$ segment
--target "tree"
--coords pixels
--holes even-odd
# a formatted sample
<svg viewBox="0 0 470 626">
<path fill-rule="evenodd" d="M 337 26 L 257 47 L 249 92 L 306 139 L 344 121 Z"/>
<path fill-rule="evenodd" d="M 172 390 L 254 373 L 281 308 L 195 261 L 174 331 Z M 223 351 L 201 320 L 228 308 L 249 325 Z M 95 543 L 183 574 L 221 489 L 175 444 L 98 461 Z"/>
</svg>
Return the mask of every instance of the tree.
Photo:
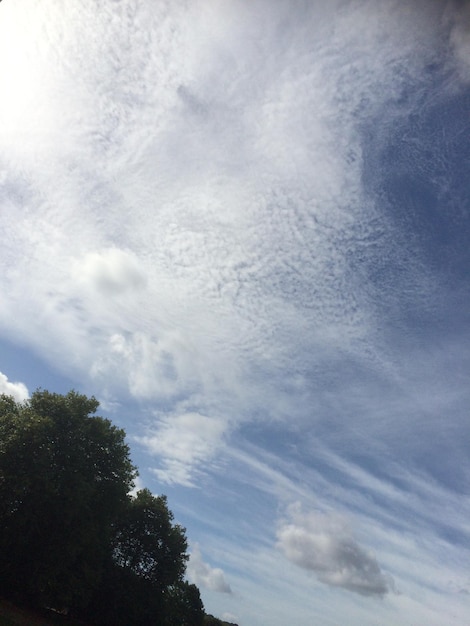
<svg viewBox="0 0 470 626">
<path fill-rule="evenodd" d="M 0 592 L 17 601 L 43 607 L 65 608 L 99 626 L 202 626 L 204 613 L 198 588 L 183 581 L 188 556 L 185 529 L 175 524 L 165 496 L 155 496 L 147 489 L 140 490 L 134 497 L 129 495 L 137 472 L 130 460 L 124 432 L 112 425 L 110 421 L 94 415 L 99 405 L 95 398 L 88 398 L 73 391 L 64 396 L 37 390 L 27 402 L 19 403 L 9 396 L 0 396 Z"/>
<path fill-rule="evenodd" d="M 124 431 L 113 426 L 109 420 L 94 416 L 99 404 L 96 400 L 71 391 L 66 396 L 37 390 L 23 405 L 6 396 L 0 396 L 0 589 L 11 596 L 21 590 L 22 599 L 38 604 L 57 607 L 85 605 L 100 582 L 113 524 L 119 513 L 126 507 L 136 471 L 130 460 Z"/>
<path fill-rule="evenodd" d="M 166 612 L 167 618 L 165 626 L 204 626 L 204 606 L 201 599 L 199 590 L 196 585 L 184 581 L 169 588 L 166 593 Z"/>
<path fill-rule="evenodd" d="M 230 623 L 219 619 L 209 614 L 205 614 L 203 624 L 205 626 L 239 626 L 236 624 Z"/>
<path fill-rule="evenodd" d="M 131 571 L 139 577 L 152 583 L 155 588 L 163 591 L 168 587 L 181 581 L 184 574 L 188 557 L 186 553 L 187 547 L 187 542 L 184 528 L 173 523 L 173 513 L 168 509 L 166 496 L 155 497 L 148 489 L 141 489 L 129 503 L 117 522 L 115 527 L 112 548 L 113 557 L 117 565 Z"/>
<path fill-rule="evenodd" d="M 180 626 L 185 626 L 183 621 L 169 621 L 175 613 L 188 615 L 195 604 L 193 589 L 187 590 L 183 581 L 188 556 L 185 529 L 173 522 L 173 515 L 168 508 L 166 496 L 155 496 L 147 489 L 143 489 L 130 499 L 113 525 L 108 564 L 103 583 L 94 598 L 88 616 L 98 624 L 145 626 L 152 624 L 176 623 Z"/>
</svg>

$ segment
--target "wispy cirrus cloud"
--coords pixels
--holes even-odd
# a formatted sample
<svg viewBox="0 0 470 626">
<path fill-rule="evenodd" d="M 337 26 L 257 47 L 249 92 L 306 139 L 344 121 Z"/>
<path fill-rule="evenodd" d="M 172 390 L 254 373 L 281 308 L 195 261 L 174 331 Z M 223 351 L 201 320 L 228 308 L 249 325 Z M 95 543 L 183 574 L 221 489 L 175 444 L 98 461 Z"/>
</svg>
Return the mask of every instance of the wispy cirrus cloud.
<svg viewBox="0 0 470 626">
<path fill-rule="evenodd" d="M 193 412 L 188 412 L 182 414 L 165 416 L 157 422 L 150 433 L 136 438 L 136 439 L 150 454 L 163 459 L 163 466 L 152 470 L 162 483 L 176 483 L 193 487 L 197 484 L 196 477 L 203 467 L 207 467 L 214 453 L 218 453 L 228 427 L 223 420 Z"/>
</svg>

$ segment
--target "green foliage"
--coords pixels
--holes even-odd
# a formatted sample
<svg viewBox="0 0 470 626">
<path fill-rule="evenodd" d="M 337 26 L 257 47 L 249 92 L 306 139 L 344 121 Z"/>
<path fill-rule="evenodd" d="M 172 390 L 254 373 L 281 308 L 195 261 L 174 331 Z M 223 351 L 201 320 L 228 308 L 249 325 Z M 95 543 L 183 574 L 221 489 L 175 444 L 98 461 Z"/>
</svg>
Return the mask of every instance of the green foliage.
<svg viewBox="0 0 470 626">
<path fill-rule="evenodd" d="M 185 607 L 176 599 L 175 590 L 184 588 L 183 577 L 188 556 L 186 552 L 187 544 L 185 529 L 178 525 L 173 524 L 173 516 L 167 505 L 166 496 L 154 497 L 147 488 L 137 492 L 136 496 L 129 500 L 114 524 L 106 572 L 102 585 L 97 591 L 88 612 L 94 622 L 104 626 L 110 624 L 115 626 L 159 624 L 163 626 L 173 613 L 185 614 Z M 177 626 L 184 626 L 184 621 L 179 621 Z"/>
<path fill-rule="evenodd" d="M 66 396 L 37 390 L 26 403 L 18 403 L 8 396 L 0 396 L 0 592 L 14 600 L 38 606 L 65 607 L 92 623 L 105 626 L 203 626 L 204 612 L 198 588 L 183 581 L 188 556 L 185 529 L 175 524 L 165 496 L 155 497 L 145 488 L 132 497 L 128 495 L 137 472 L 130 460 L 124 431 L 113 426 L 110 421 L 94 415 L 98 407 L 97 400 L 70 391 Z"/>
<path fill-rule="evenodd" d="M 187 545 L 184 529 L 178 525 L 173 525 L 173 516 L 167 505 L 166 496 L 154 497 L 147 488 L 139 491 L 136 495 L 128 504 L 117 522 L 113 539 L 113 557 L 117 565 L 130 570 L 138 576 L 152 583 L 156 589 L 163 591 L 170 585 L 182 580 L 188 557 L 186 553 Z"/>
<path fill-rule="evenodd" d="M 88 606 L 82 614 L 83 619 L 99 626 L 159 626 L 163 624 L 164 605 L 162 595 L 154 591 L 152 584 L 148 581 L 139 577 L 129 569 L 117 566 L 113 561 L 109 561 L 101 583 Z"/>
<path fill-rule="evenodd" d="M 204 607 L 200 595 L 199 589 L 193 584 L 186 582 L 181 582 L 179 584 L 169 587 L 166 594 L 166 609 L 167 620 L 165 626 L 204 626 Z"/>
<path fill-rule="evenodd" d="M 112 521 L 125 504 L 136 472 L 129 458 L 129 449 L 124 440 L 125 433 L 103 418 L 90 416 L 98 408 L 98 401 L 72 392 L 64 396 L 37 390 L 25 404 L 16 403 L 10 398 L 2 396 L 0 404 L 0 575 L 4 592 L 19 590 L 30 602 L 63 606 L 85 604 L 101 575 L 100 566 L 105 546 L 103 539 L 108 532 Z"/>
</svg>

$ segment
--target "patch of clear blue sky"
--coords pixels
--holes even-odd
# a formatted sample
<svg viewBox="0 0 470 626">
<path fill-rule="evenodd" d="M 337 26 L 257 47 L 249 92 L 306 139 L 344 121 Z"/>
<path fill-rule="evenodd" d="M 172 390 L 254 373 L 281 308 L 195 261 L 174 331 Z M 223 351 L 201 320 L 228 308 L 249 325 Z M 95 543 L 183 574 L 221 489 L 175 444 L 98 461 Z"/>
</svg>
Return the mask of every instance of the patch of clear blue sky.
<svg viewBox="0 0 470 626">
<path fill-rule="evenodd" d="M 60 373 L 60 368 L 49 364 L 27 347 L 18 342 L 9 341 L 3 337 L 0 340 L 0 371 L 6 374 L 11 382 L 23 382 L 27 387 L 29 392 L 31 393 L 38 388 L 46 389 L 52 392 L 61 393 L 66 393 L 73 388 L 80 391 L 77 387 L 77 383 Z"/>
<path fill-rule="evenodd" d="M 422 102 L 418 100 L 396 117 L 386 142 L 374 146 L 374 137 L 370 135 L 370 142 L 365 146 L 366 162 L 368 152 L 378 163 L 374 166 L 365 168 L 366 175 L 374 185 L 382 190 L 382 199 L 386 202 L 394 220 L 405 233 L 409 233 L 426 256 L 426 261 L 433 270 L 454 282 L 467 281 L 470 264 L 470 248 L 468 244 L 468 230 L 470 226 L 470 184 L 468 176 L 470 161 L 470 120 L 468 113 L 470 106 L 470 93 L 468 89 L 449 92 L 444 83 L 435 85 Z"/>
</svg>

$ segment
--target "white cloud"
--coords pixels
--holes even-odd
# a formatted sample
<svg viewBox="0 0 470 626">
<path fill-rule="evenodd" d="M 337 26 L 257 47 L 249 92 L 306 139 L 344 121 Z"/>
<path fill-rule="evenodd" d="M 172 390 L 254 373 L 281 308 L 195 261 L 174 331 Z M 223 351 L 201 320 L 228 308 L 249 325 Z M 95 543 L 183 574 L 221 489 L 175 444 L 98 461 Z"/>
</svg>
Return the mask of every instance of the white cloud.
<svg viewBox="0 0 470 626">
<path fill-rule="evenodd" d="M 223 570 L 219 568 L 215 568 L 211 566 L 203 560 L 199 545 L 196 542 L 191 549 L 190 558 L 187 567 L 187 576 L 192 583 L 212 591 L 223 593 L 232 593 L 231 589 L 225 578 Z"/>
<path fill-rule="evenodd" d="M 7 376 L 0 371 L 0 394 L 4 394 L 6 395 L 13 396 L 17 402 L 22 402 L 29 397 L 29 393 L 27 387 L 23 383 L 19 382 L 13 382 L 9 381 Z"/>
<path fill-rule="evenodd" d="M 433 12 L 407 8 L 404 15 L 400 3 L 353 3 L 340 12 L 338 3 L 313 3 L 298 13 L 280 4 L 235 2 L 230 5 L 141 3 L 137 9 L 122 13 L 110 5 L 97 15 L 93 1 L 70 14 L 50 1 L 42 12 L 29 3 L 26 32 L 40 43 L 35 60 L 44 79 L 39 100 L 26 106 L 25 117 L 35 130 L 26 142 L 15 141 L 15 159 L 4 149 L 9 209 L 1 215 L 12 234 L 4 257 L 28 285 L 19 287 L 11 272 L 2 277 L 2 292 L 9 294 L 0 322 L 56 361 L 54 346 L 64 346 L 65 365 L 110 393 L 125 389 L 138 399 L 176 398 L 198 392 L 218 398 L 230 394 L 230 419 L 243 420 L 246 405 L 269 403 L 269 411 L 277 412 L 281 398 L 264 381 L 308 369 L 315 353 L 319 370 L 340 350 L 361 362 L 384 365 L 383 346 L 374 344 L 381 324 L 375 302 L 348 263 L 355 253 L 372 260 L 379 238 L 383 257 L 399 253 L 389 248 L 377 209 L 364 195 L 362 180 L 362 147 L 358 126 L 366 115 L 402 89 L 404 63 L 410 75 L 433 54 Z M 23 45 L 12 40 L 10 56 L 22 58 Z M 29 211 L 23 211 L 21 199 L 27 192 Z M 27 73 L 27 63 L 19 64 L 18 74 Z M 226 397 L 216 409 L 226 410 Z M 23 22 L 20 8 L 15 21 Z"/>
<path fill-rule="evenodd" d="M 94 379 L 110 386 L 115 393 L 119 385 L 124 385 L 134 397 L 144 399 L 160 399 L 190 392 L 197 382 L 188 365 L 191 347 L 184 343 L 180 333 L 169 330 L 157 336 L 141 331 L 131 332 L 123 330 L 112 333 L 96 352 L 90 372 Z"/>
<path fill-rule="evenodd" d="M 374 555 L 366 550 L 357 543 L 345 521 L 338 516 L 313 512 L 303 513 L 299 505 L 292 505 L 289 510 L 289 520 L 282 521 L 277 534 L 279 547 L 288 559 L 300 567 L 315 573 L 320 581 L 335 587 L 340 587 L 365 596 L 382 596 L 394 589 L 393 579 L 382 572 Z"/>
<path fill-rule="evenodd" d="M 81 263 L 77 264 L 76 273 L 78 278 L 89 284 L 99 292 L 106 296 L 111 296 L 142 289 L 146 283 L 146 279 L 137 259 L 133 253 L 115 248 L 111 248 L 100 252 L 88 253 Z"/>
<path fill-rule="evenodd" d="M 446 8 L 445 17 L 448 22 L 451 29 L 450 34 L 450 41 L 454 54 L 454 60 L 462 77 L 466 82 L 470 81 L 470 8 L 467 4 L 458 9 L 455 2 L 450 2 Z"/>
<path fill-rule="evenodd" d="M 152 470 L 162 482 L 179 484 L 187 486 L 196 486 L 197 482 L 191 478 L 193 473 L 197 473 L 203 463 L 205 467 L 213 456 L 219 453 L 219 448 L 222 446 L 228 425 L 221 419 L 220 419 L 193 412 L 170 416 L 166 416 L 160 419 L 156 428 L 149 434 L 135 439 L 145 447 L 147 451 L 161 459 L 162 467 Z"/>
</svg>

